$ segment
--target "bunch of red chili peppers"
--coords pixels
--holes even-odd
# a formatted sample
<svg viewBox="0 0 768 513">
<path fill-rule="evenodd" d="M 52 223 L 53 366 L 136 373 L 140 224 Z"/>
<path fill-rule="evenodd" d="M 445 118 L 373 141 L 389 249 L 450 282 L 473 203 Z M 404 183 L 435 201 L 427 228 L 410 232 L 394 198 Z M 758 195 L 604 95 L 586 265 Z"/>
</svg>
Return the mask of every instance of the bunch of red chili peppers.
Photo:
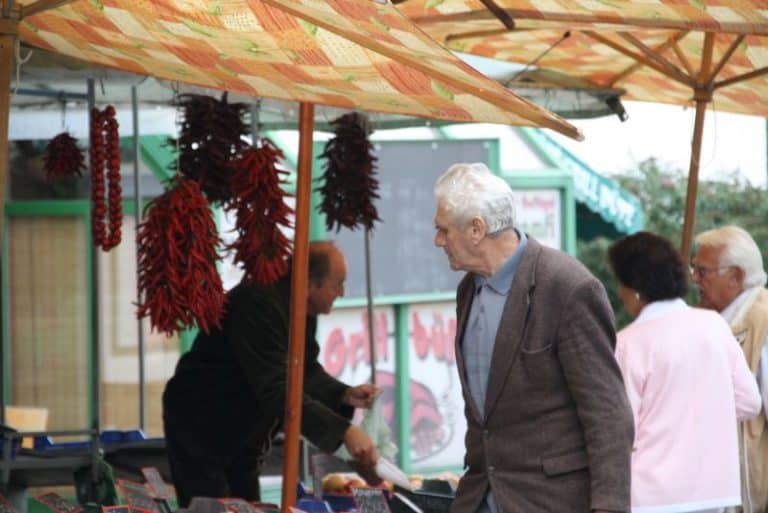
<svg viewBox="0 0 768 513">
<path fill-rule="evenodd" d="M 85 168 L 85 161 L 83 153 L 77 145 L 77 139 L 72 137 L 68 132 L 63 132 L 50 140 L 45 149 L 43 157 L 44 169 L 47 179 L 51 179 L 63 177 L 82 177 L 82 172 Z"/>
<path fill-rule="evenodd" d="M 336 225 L 337 231 L 343 226 L 353 229 L 360 224 L 367 229 L 372 229 L 374 221 L 380 221 L 374 202 L 378 197 L 378 182 L 375 171 L 375 163 L 377 159 L 373 154 L 373 147 L 368 138 L 368 126 L 366 117 L 361 113 L 353 112 L 344 115 L 331 122 L 334 127 L 335 137 L 327 142 L 321 157 L 326 159 L 325 171 L 322 177 L 323 185 L 317 189 L 324 195 L 319 210 L 326 215 L 326 227 L 330 230 Z"/>
<path fill-rule="evenodd" d="M 288 272 L 292 244 L 280 228 L 291 228 L 290 218 L 292 210 L 284 201 L 285 194 L 281 187 L 284 182 L 280 176 L 288 173 L 278 168 L 279 159 L 284 158 L 282 151 L 277 148 L 271 140 L 263 138 L 258 145 L 245 150 L 241 158 L 233 163 L 232 188 L 233 196 L 227 207 L 236 213 L 236 230 L 239 237 L 227 248 L 234 251 L 234 261 L 242 266 L 245 272 L 244 281 L 261 285 L 266 285 L 276 281 Z"/>
<path fill-rule="evenodd" d="M 115 117 L 116 113 L 114 107 L 109 105 L 102 112 L 94 108 L 91 113 L 90 143 L 91 197 L 91 213 L 94 245 L 108 251 L 119 244 L 121 239 L 122 211 L 122 197 L 120 169 L 121 163 L 119 145 L 118 123 Z M 106 163 L 107 168 L 108 194 L 108 212 L 109 234 L 106 233 L 105 220 L 107 209 L 105 198 L 104 169 Z"/>
<path fill-rule="evenodd" d="M 226 94 L 221 101 L 200 95 L 184 95 L 179 103 L 184 109 L 182 128 L 178 143 L 179 150 L 178 173 L 170 189 L 148 205 L 146 217 L 139 230 L 139 288 L 145 298 L 138 311 L 140 317 L 149 316 L 153 327 L 169 334 L 195 323 L 204 333 L 219 326 L 226 298 L 216 266 L 220 241 L 208 202 L 219 203 L 236 215 L 237 240 L 227 247 L 234 251 L 234 261 L 245 269 L 244 281 L 261 285 L 272 283 L 287 273 L 292 245 L 281 229 L 290 227 L 291 209 L 285 203 L 281 175 L 286 173 L 277 167 L 284 154 L 270 141 L 263 139 L 251 148 L 244 140 L 248 127 L 241 121 L 244 105 L 227 103 Z"/>
<path fill-rule="evenodd" d="M 214 327 L 219 327 L 226 299 L 221 279 L 216 268 L 216 263 L 220 258 L 216 249 L 221 242 L 209 203 L 203 194 L 197 181 L 177 175 L 168 191 L 154 199 L 147 205 L 145 218 L 140 226 L 138 235 L 139 255 L 139 290 L 143 292 L 144 301 L 139 305 L 138 317 L 149 316 L 153 328 L 169 335 L 195 323 L 204 332 L 208 333 Z"/>
</svg>

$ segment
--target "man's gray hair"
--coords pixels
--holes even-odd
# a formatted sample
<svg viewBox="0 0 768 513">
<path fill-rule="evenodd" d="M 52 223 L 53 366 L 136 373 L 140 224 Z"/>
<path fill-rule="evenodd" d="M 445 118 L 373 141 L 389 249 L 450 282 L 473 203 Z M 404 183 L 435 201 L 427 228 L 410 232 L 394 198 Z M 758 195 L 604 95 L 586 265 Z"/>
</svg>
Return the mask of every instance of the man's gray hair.
<svg viewBox="0 0 768 513">
<path fill-rule="evenodd" d="M 763 266 L 763 259 L 759 247 L 749 233 L 738 226 L 731 225 L 703 232 L 696 236 L 695 242 L 698 247 L 722 248 L 718 265 L 722 267 L 727 266 L 741 267 L 745 274 L 743 285 L 744 289 L 766 285 L 766 273 Z"/>
<path fill-rule="evenodd" d="M 507 229 L 515 228 L 515 208 L 512 190 L 503 179 L 494 175 L 484 163 L 458 163 L 453 165 L 438 178 L 434 187 L 434 194 L 437 201 L 442 202 L 449 217 L 459 228 L 464 229 L 469 221 L 476 216 L 482 218 L 488 226 L 489 235 L 493 235 Z"/>
</svg>

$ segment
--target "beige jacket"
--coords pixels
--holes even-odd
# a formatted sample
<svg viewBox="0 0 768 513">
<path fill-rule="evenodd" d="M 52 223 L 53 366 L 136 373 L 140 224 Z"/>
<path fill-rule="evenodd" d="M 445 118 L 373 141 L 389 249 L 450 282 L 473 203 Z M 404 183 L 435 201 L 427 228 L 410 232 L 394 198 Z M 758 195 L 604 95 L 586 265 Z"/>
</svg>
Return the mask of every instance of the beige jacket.
<svg viewBox="0 0 768 513">
<path fill-rule="evenodd" d="M 740 447 L 742 447 L 742 504 L 744 512 L 759 513 L 768 513 L 768 429 L 765 411 L 761 411 L 756 418 L 742 423 L 740 431 Z M 732 332 L 740 343 L 750 369 L 755 375 L 760 365 L 760 357 L 768 332 L 768 290 L 760 287 L 746 300 L 741 312 L 736 315 L 731 325 Z M 768 379 L 768 375 L 761 378 Z"/>
</svg>

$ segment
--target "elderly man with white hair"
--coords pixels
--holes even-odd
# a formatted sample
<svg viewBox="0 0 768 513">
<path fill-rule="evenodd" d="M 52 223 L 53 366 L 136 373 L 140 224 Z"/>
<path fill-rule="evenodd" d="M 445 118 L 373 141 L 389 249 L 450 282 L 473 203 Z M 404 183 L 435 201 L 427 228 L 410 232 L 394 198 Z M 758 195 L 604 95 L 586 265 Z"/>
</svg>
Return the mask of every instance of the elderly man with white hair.
<svg viewBox="0 0 768 513">
<path fill-rule="evenodd" d="M 513 193 L 504 180 L 492 174 L 484 164 L 455 164 L 439 178 L 434 188 L 437 201 L 435 244 L 446 252 L 451 269 L 467 271 L 457 290 L 456 359 L 464 397 L 467 423 L 465 470 L 451 507 L 451 513 L 628 512 L 630 508 L 630 465 L 634 425 L 621 374 L 614 356 L 615 336 L 613 314 L 603 286 L 583 265 L 563 252 L 546 247 L 516 228 Z"/>
<path fill-rule="evenodd" d="M 734 335 L 740 343 L 750 369 L 757 377 L 763 400 L 763 411 L 754 419 L 742 423 L 740 431 L 740 442 L 742 449 L 742 511 L 749 513 L 768 513 L 768 432 L 766 412 L 768 408 L 768 292 L 765 288 L 766 279 L 761 252 L 754 240 L 745 230 L 736 226 L 726 226 L 700 233 L 695 239 L 696 250 L 691 269 L 693 282 L 698 285 L 700 296 L 700 306 L 718 311 L 729 324 Z"/>
</svg>

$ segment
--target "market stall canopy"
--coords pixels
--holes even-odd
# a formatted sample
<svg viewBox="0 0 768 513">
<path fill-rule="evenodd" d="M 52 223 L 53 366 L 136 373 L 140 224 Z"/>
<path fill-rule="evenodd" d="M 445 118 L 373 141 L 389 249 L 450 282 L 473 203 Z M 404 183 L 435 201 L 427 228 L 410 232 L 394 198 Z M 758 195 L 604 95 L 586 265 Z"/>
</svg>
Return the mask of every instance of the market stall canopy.
<svg viewBox="0 0 768 513">
<path fill-rule="evenodd" d="M 767 117 L 768 113 L 768 3 L 762 0 L 730 2 L 707 0 L 681 3 L 675 0 L 660 0 L 652 3 L 621 0 L 597 3 L 588 1 L 556 2 L 541 0 L 407 0 L 398 4 L 399 9 L 434 38 L 455 50 L 569 74 L 601 87 L 626 89 L 626 99 L 696 106 L 685 220 L 681 253 L 687 259 L 692 235 L 702 129 L 707 105 L 719 110 Z"/>
<path fill-rule="evenodd" d="M 23 43 L 98 64 L 139 74 L 255 96 L 275 98 L 377 112 L 385 112 L 456 121 L 481 121 L 552 128 L 572 137 L 580 137 L 578 130 L 557 116 L 513 94 L 468 66 L 417 28 L 389 3 L 349 0 L 323 2 L 308 0 L 245 0 L 206 4 L 125 0 L 56 2 L 61 6 L 36 13 L 38 4 L 50 5 L 47 0 L 23 0 L 19 3 L 19 36 Z"/>
<path fill-rule="evenodd" d="M 708 1 L 685 3 L 663 1 L 651 3 L 624 1 L 595 4 L 587 1 L 566 3 L 532 0 L 496 0 L 495 3 L 514 25 L 510 29 L 479 0 L 408 0 L 398 5 L 399 9 L 429 34 L 452 49 L 491 58 L 525 64 L 535 63 L 536 68 L 562 72 L 599 86 L 626 89 L 623 99 L 678 104 L 692 103 L 694 86 L 705 78 L 698 75 L 705 57 L 705 33 L 713 33 L 712 50 L 713 62 L 708 74 L 714 76 L 712 105 L 715 109 L 768 117 L 768 3 L 761 1 L 722 2 Z"/>
</svg>

